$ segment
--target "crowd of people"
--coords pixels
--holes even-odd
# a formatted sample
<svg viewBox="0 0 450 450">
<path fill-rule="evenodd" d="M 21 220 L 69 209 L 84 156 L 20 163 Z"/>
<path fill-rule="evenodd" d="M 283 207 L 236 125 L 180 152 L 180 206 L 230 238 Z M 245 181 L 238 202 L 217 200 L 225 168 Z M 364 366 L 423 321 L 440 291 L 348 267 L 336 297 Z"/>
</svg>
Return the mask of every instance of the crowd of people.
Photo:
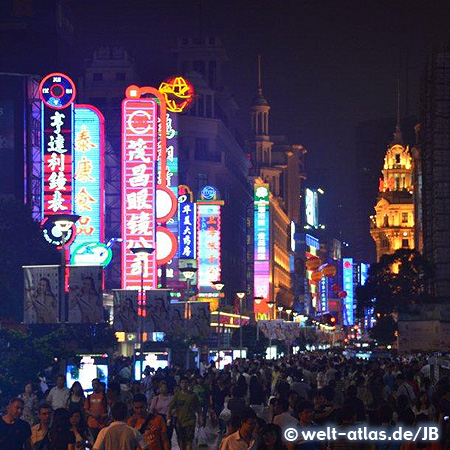
<svg viewBox="0 0 450 450">
<path fill-rule="evenodd" d="M 147 366 L 142 381 L 131 381 L 131 372 L 122 367 L 108 385 L 97 379 L 92 380 L 92 391 L 88 396 L 77 381 L 69 388 L 65 386 L 65 376 L 57 375 L 55 386 L 46 392 L 36 392 L 31 382 L 26 385 L 22 394 L 10 400 L 0 423 L 0 450 L 104 450 L 170 450 L 174 444 L 185 450 L 206 446 L 214 450 L 271 450 L 368 449 L 401 450 L 450 448 L 450 389 L 448 376 L 433 381 L 426 359 L 367 361 L 348 359 L 337 353 L 304 353 L 275 361 L 239 361 L 219 371 L 214 364 L 202 366 L 201 370 L 183 370 L 178 367 L 154 370 Z M 438 442 L 351 442 L 343 440 L 324 442 L 285 442 L 281 432 L 290 427 L 310 428 L 330 424 L 347 428 L 360 423 L 389 427 L 400 425 L 411 428 L 435 423 L 441 428 Z"/>
</svg>

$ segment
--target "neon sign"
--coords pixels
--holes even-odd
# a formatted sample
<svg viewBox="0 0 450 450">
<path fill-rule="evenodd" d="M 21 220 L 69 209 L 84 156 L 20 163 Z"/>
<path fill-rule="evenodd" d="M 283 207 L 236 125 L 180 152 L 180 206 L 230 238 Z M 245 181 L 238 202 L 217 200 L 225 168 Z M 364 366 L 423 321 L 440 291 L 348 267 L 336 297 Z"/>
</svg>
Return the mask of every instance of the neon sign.
<svg viewBox="0 0 450 450">
<path fill-rule="evenodd" d="M 268 184 L 259 184 L 254 186 L 254 293 L 255 297 L 262 297 L 264 300 L 259 303 L 254 305 L 254 309 L 257 320 L 267 319 L 270 311 L 266 303 L 270 300 L 270 193 Z"/>
<path fill-rule="evenodd" d="M 99 265 L 105 267 L 111 262 L 113 254 L 111 248 L 103 243 L 99 243 L 94 242 L 90 243 L 84 243 L 75 248 L 72 253 L 71 258 L 71 264 L 77 266 L 82 265 L 86 265 L 90 266 L 95 265 Z"/>
<path fill-rule="evenodd" d="M 104 121 L 103 116 L 97 108 L 89 105 L 75 105 L 74 162 L 74 178 L 75 212 L 81 216 L 77 224 L 77 235 L 75 239 L 75 245 L 80 246 L 85 243 L 100 242 L 104 240 L 104 165 L 103 157 L 104 151 Z"/>
<path fill-rule="evenodd" d="M 180 259 L 196 259 L 196 206 L 192 199 L 192 193 L 187 186 L 179 186 L 179 195 L 178 199 L 179 203 L 179 255 Z"/>
<path fill-rule="evenodd" d="M 353 258 L 343 258 L 343 288 L 347 295 L 346 297 L 342 299 L 343 303 L 343 325 L 350 326 L 354 324 L 354 317 L 353 310 L 354 296 L 353 273 Z"/>
<path fill-rule="evenodd" d="M 194 99 L 194 88 L 190 82 L 181 76 L 169 78 L 160 84 L 159 91 L 164 95 L 167 105 L 168 112 L 179 113 L 187 109 Z"/>
<path fill-rule="evenodd" d="M 146 289 L 155 289 L 157 284 L 156 263 L 156 252 L 146 255 L 132 254 L 131 247 L 146 247 L 155 248 L 156 240 L 155 220 L 156 222 L 155 201 L 157 146 L 158 133 L 157 126 L 157 118 L 158 104 L 155 98 L 139 98 L 139 93 L 133 91 L 122 103 L 122 209 L 123 213 L 122 230 L 122 285 L 124 289 L 136 288 L 140 286 L 142 261 L 144 284 Z M 130 89 L 136 87 L 127 88 L 127 95 Z"/>
<path fill-rule="evenodd" d="M 212 285 L 214 281 L 220 280 L 221 274 L 221 208 L 220 203 L 216 204 L 197 202 L 198 226 L 198 247 L 197 251 L 198 269 L 198 289 L 201 294 L 205 293 L 211 296 L 217 296 L 219 295 Z"/>
</svg>

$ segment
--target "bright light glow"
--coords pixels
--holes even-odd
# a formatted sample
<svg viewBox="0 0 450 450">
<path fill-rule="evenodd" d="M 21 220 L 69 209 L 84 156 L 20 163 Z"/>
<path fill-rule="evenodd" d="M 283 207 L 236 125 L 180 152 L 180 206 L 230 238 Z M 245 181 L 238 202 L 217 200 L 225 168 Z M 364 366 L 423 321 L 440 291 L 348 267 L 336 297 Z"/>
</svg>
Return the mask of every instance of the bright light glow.
<svg viewBox="0 0 450 450">
<path fill-rule="evenodd" d="M 198 226 L 198 247 L 197 251 L 198 271 L 198 288 L 200 293 L 214 293 L 218 294 L 213 288 L 212 283 L 221 278 L 221 207 L 217 204 L 203 204 L 197 202 Z"/>
<path fill-rule="evenodd" d="M 291 251 L 294 252 L 295 252 L 296 249 L 295 236 L 296 227 L 294 222 L 292 221 L 291 220 L 290 229 L 290 241 Z"/>
<path fill-rule="evenodd" d="M 236 294 L 239 299 L 243 299 L 245 296 L 245 292 L 240 292 L 236 293 Z"/>
<path fill-rule="evenodd" d="M 177 244 L 175 236 L 166 228 L 161 227 L 157 227 L 156 236 L 156 249 L 157 261 L 159 265 L 162 265 L 169 261 L 174 255 L 177 249 Z"/>
<path fill-rule="evenodd" d="M 75 212 L 81 216 L 77 224 L 77 233 L 73 248 L 89 243 L 99 243 L 104 241 L 104 119 L 101 113 L 94 107 L 90 105 L 75 105 L 75 122 L 74 169 Z"/>
<path fill-rule="evenodd" d="M 79 247 L 72 246 L 71 259 L 71 265 L 100 265 L 106 267 L 110 262 L 113 256 L 112 249 L 103 243 L 97 243 L 84 243 L 78 246 Z"/>
<path fill-rule="evenodd" d="M 122 104 L 122 236 L 123 240 L 122 249 L 122 289 L 140 288 L 141 270 L 141 261 L 144 261 L 144 288 L 149 289 L 156 289 L 157 282 L 156 261 L 156 252 L 148 256 L 133 254 L 130 249 L 137 247 L 146 247 L 155 248 L 156 244 L 155 221 L 155 171 L 157 155 L 157 115 L 158 105 L 155 99 L 149 98 L 142 99 L 125 99 Z"/>
<path fill-rule="evenodd" d="M 192 202 L 190 193 L 187 194 L 183 193 L 179 194 L 178 200 L 179 202 L 179 255 L 180 259 L 196 259 L 196 204 Z"/>
<path fill-rule="evenodd" d="M 317 192 L 307 188 L 305 192 L 305 205 L 306 221 L 307 225 L 312 226 L 310 227 L 318 228 L 319 223 L 318 210 L 318 197 Z"/>
</svg>

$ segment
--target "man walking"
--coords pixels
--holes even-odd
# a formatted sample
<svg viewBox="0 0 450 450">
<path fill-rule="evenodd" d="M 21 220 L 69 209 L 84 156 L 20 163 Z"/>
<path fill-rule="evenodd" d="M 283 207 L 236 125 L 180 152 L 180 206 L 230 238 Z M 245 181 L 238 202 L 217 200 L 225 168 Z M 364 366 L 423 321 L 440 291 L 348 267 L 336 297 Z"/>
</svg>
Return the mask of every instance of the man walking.
<svg viewBox="0 0 450 450">
<path fill-rule="evenodd" d="M 24 407 L 24 401 L 19 398 L 14 398 L 8 403 L 7 412 L 0 420 L 0 450 L 31 450 L 31 444 L 30 439 L 31 433 L 31 429 L 27 422 L 20 419 L 23 413 Z"/>
<path fill-rule="evenodd" d="M 31 428 L 31 444 L 33 449 L 37 448 L 40 450 L 50 450 L 50 444 L 49 435 L 48 435 L 51 419 L 52 410 L 49 404 L 44 403 L 39 406 L 38 413 L 39 423 Z"/>
<path fill-rule="evenodd" d="M 100 430 L 99 434 L 94 445 L 93 450 L 133 450 L 138 447 L 142 450 L 149 450 L 150 448 L 149 444 L 139 432 L 126 424 L 126 420 L 128 415 L 128 409 L 125 403 L 121 402 L 117 402 L 112 406 L 111 410 L 113 421 L 109 426 Z"/>
<path fill-rule="evenodd" d="M 196 414 L 198 414 L 200 428 L 202 425 L 202 414 L 200 402 L 197 394 L 189 391 L 188 388 L 189 383 L 188 378 L 184 377 L 180 381 L 180 390 L 174 396 L 169 407 L 169 416 L 172 417 L 172 412 L 176 411 L 177 420 L 176 431 L 180 450 L 191 450 L 195 435 L 196 418 Z"/>
<path fill-rule="evenodd" d="M 86 413 L 88 426 L 95 440 L 98 435 L 100 430 L 106 426 L 108 417 L 107 410 L 107 401 L 105 393 L 101 389 L 100 379 L 93 379 L 92 382 L 93 390 L 93 394 L 89 395 L 85 402 L 84 408 Z"/>
<path fill-rule="evenodd" d="M 47 397 L 46 401 L 51 407 L 54 411 L 57 409 L 62 408 L 67 409 L 67 405 L 70 391 L 65 385 L 65 379 L 64 375 L 60 374 L 56 378 L 56 386 L 51 389 Z"/>
</svg>

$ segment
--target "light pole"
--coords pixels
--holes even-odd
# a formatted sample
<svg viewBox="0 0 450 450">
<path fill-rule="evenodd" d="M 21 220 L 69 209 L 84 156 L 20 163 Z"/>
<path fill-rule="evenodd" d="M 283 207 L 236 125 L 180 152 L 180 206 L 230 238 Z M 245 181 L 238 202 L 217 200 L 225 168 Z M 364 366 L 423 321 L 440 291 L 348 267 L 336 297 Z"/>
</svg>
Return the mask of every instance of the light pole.
<svg viewBox="0 0 450 450">
<path fill-rule="evenodd" d="M 283 306 L 282 305 L 278 305 L 277 308 L 277 309 L 279 313 L 279 319 L 283 318 L 282 317 Z"/>
<path fill-rule="evenodd" d="M 180 270 L 180 271 L 186 279 L 187 283 L 187 288 L 185 292 L 186 312 L 186 319 L 190 317 L 189 310 L 188 311 L 189 305 L 188 300 L 190 299 L 189 294 L 191 286 L 191 282 L 193 279 L 198 269 L 193 267 L 186 267 L 178 269 Z M 186 369 L 189 369 L 189 343 L 188 346 L 186 354 Z M 186 321 L 186 326 L 187 328 L 188 324 L 187 320 Z M 186 336 L 188 336 L 187 329 L 186 330 Z"/>
<path fill-rule="evenodd" d="M 242 362 L 242 352 L 243 340 L 242 331 L 243 333 L 242 326 L 242 301 L 245 296 L 245 292 L 239 292 L 236 294 L 239 299 L 239 312 L 240 326 L 239 330 L 240 348 L 240 354 L 241 364 Z"/>
<path fill-rule="evenodd" d="M 292 312 L 292 309 L 291 308 L 287 308 L 286 310 L 285 308 L 285 311 L 288 317 L 287 316 L 287 321 L 290 321 L 290 317 Z"/>
<path fill-rule="evenodd" d="M 271 315 L 273 319 L 273 311 L 272 313 L 275 304 L 274 303 L 273 301 L 269 301 L 268 300 L 267 305 L 269 308 L 271 312 L 270 317 Z"/>
<path fill-rule="evenodd" d="M 220 311 L 221 313 L 220 302 L 220 294 L 224 287 L 225 286 L 223 282 L 219 280 L 212 282 L 213 287 L 219 292 L 218 303 L 218 326 L 217 347 L 217 355 L 218 369 L 220 369 L 220 359 L 221 341 L 220 343 L 221 332 Z"/>
<path fill-rule="evenodd" d="M 273 310 L 275 303 L 272 301 L 268 301 L 267 304 L 271 311 L 272 310 Z M 271 352 L 272 342 L 272 335 L 270 331 L 269 336 L 269 346 Z"/>
<path fill-rule="evenodd" d="M 66 267 L 66 259 L 65 246 L 67 239 L 68 233 L 73 226 L 78 220 L 81 216 L 76 214 L 64 213 L 58 213 L 56 214 L 48 215 L 48 219 L 53 223 L 60 229 L 62 238 L 61 245 L 61 266 L 60 289 L 61 318 L 63 325 L 66 321 L 66 294 L 65 289 Z"/>
<path fill-rule="evenodd" d="M 139 380 L 142 380 L 143 364 L 144 360 L 143 355 L 143 340 L 144 318 L 144 313 L 146 309 L 146 304 L 144 286 L 144 260 L 153 253 L 155 249 L 150 247 L 134 247 L 130 249 L 132 253 L 139 256 L 141 260 L 141 275 L 140 298 L 140 302 L 138 301 L 139 328 L 139 339 L 138 339 L 140 354 L 139 360 L 140 364 L 139 375 Z"/>
</svg>

